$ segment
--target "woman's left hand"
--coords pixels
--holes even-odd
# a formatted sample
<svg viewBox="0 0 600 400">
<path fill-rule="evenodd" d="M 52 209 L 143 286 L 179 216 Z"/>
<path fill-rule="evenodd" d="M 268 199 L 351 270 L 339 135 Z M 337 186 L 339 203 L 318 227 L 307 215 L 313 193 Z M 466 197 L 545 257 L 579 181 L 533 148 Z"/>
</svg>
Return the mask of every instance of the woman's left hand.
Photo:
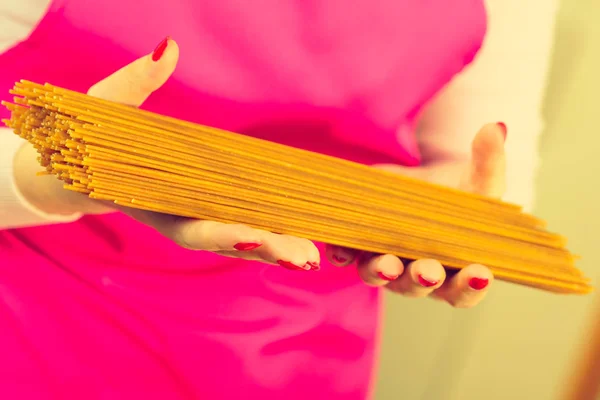
<svg viewBox="0 0 600 400">
<path fill-rule="evenodd" d="M 393 255 L 368 254 L 345 248 L 328 246 L 326 253 L 329 260 L 333 265 L 344 267 L 356 264 L 359 274 L 365 283 L 375 286 L 383 286 L 396 293 L 409 297 L 421 297 L 430 296 L 445 301 L 454 307 L 467 308 L 476 305 L 484 298 L 493 280 L 493 275 L 487 267 L 477 264 L 471 264 L 449 277 L 440 262 L 430 259 L 421 259 L 414 261 L 404 261 Z M 504 143 L 506 136 L 506 128 L 503 123 L 485 125 L 473 140 L 470 160 L 465 162 L 449 161 L 425 167 L 409 168 L 393 165 L 381 165 L 377 167 L 424 180 L 459 188 L 468 191 L 498 198 L 503 195 L 505 182 L 505 164 Z"/>
</svg>

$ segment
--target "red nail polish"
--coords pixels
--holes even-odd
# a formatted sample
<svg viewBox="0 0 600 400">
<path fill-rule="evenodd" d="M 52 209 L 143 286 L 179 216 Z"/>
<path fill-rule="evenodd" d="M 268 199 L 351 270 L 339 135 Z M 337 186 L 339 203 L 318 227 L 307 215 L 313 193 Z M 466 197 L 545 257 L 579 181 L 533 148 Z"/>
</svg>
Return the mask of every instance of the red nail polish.
<svg viewBox="0 0 600 400">
<path fill-rule="evenodd" d="M 306 263 L 312 268 L 310 269 L 316 271 L 320 270 L 320 266 L 319 263 L 311 262 Z"/>
<path fill-rule="evenodd" d="M 429 280 L 425 278 L 421 275 L 419 275 L 418 278 L 420 284 L 425 287 L 432 287 L 436 285 L 437 285 L 438 281 Z"/>
<path fill-rule="evenodd" d="M 506 140 L 507 134 L 507 128 L 506 124 L 502 122 L 498 122 L 497 124 L 500 128 L 504 137 L 504 140 Z"/>
<path fill-rule="evenodd" d="M 488 279 L 478 278 L 471 278 L 469 281 L 469 285 L 472 289 L 477 290 L 481 290 L 488 286 L 489 281 Z"/>
<path fill-rule="evenodd" d="M 250 251 L 255 249 L 261 246 L 263 244 L 253 242 L 250 242 L 246 243 L 237 243 L 234 247 L 236 250 L 241 251 Z"/>
<path fill-rule="evenodd" d="M 168 43 L 168 40 L 171 38 L 168 36 L 164 39 L 157 45 L 152 54 L 152 60 L 156 62 L 160 60 L 163 54 L 167 47 Z"/>
<path fill-rule="evenodd" d="M 333 256 L 332 254 L 332 258 L 334 262 L 341 264 L 345 263 L 348 260 L 344 257 L 342 257 L 334 254 Z"/>
<path fill-rule="evenodd" d="M 382 279 L 388 281 L 393 281 L 398 278 L 398 275 L 389 275 L 385 274 L 382 272 L 378 272 L 378 276 Z"/>
<path fill-rule="evenodd" d="M 288 269 L 293 270 L 308 270 L 307 268 L 298 266 L 294 264 L 291 262 L 282 260 L 278 260 L 277 263 L 281 266 Z"/>
</svg>

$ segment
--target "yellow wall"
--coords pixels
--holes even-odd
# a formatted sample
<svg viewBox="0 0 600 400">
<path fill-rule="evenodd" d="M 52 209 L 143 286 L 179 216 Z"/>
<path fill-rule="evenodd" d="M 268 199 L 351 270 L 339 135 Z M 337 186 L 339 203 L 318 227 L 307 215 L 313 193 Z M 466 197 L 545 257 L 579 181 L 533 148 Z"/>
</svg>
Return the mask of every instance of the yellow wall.
<svg viewBox="0 0 600 400">
<path fill-rule="evenodd" d="M 600 295 L 581 297 L 565 297 L 507 284 L 496 283 L 493 291 L 483 305 L 472 310 L 454 310 L 432 301 L 417 301 L 391 296 L 387 297 L 387 313 L 377 394 L 376 399 L 442 400 L 519 399 L 545 400 L 557 399 L 569 375 L 592 310 L 592 301 L 600 301 Z M 563 1 L 557 24 L 556 41 L 545 104 L 544 115 L 548 124 L 540 148 L 543 165 L 538 176 L 536 214 L 548 220 L 551 229 L 563 233 L 570 239 L 571 249 L 584 257 L 579 266 L 598 284 L 600 277 L 600 27 L 600 0 Z"/>
</svg>

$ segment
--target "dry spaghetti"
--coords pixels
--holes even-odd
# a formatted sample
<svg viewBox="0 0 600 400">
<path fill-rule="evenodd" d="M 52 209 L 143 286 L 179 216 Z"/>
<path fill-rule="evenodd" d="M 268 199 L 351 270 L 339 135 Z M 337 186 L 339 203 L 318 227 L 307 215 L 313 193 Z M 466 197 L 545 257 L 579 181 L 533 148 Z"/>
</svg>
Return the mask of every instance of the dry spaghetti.
<svg viewBox="0 0 600 400">
<path fill-rule="evenodd" d="M 544 221 L 522 212 L 520 207 L 497 200 L 408 178 L 336 158 L 167 117 L 53 86 L 20 81 L 11 92 L 16 95 L 13 103 L 2 102 L 11 112 L 11 118 L 4 122 L 38 150 L 40 163 L 47 171 L 65 182 L 65 188 L 128 207 L 229 223 L 242 223 L 258 228 L 366 251 L 394 254 L 407 259 L 435 258 L 448 268 L 461 268 L 472 263 L 481 263 L 490 267 L 497 278 L 560 293 L 588 293 L 591 289 L 589 282 L 574 265 L 574 256 L 567 250 L 565 238 L 545 230 Z"/>
</svg>

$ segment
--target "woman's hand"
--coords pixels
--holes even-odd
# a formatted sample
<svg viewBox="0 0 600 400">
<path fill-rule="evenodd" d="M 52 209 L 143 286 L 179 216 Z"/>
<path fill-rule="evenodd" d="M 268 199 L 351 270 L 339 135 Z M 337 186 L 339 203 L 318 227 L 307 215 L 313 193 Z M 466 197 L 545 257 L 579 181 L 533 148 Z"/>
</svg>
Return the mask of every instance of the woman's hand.
<svg viewBox="0 0 600 400">
<path fill-rule="evenodd" d="M 431 296 L 445 301 L 455 307 L 472 307 L 483 299 L 493 280 L 493 276 L 490 270 L 484 266 L 476 264 L 470 265 L 452 276 L 448 276 L 439 261 L 428 259 L 412 261 L 403 260 L 391 255 L 364 254 L 350 249 L 328 246 L 326 251 L 328 259 L 335 265 L 342 267 L 356 263 L 361 277 L 368 285 L 383 286 L 394 292 L 410 297 L 420 297 Z M 381 165 L 380 168 L 432 182 L 498 198 L 503 194 L 505 181 L 505 164 L 504 143 L 507 129 L 503 123 L 485 125 L 476 136 L 472 144 L 471 159 L 465 162 L 457 161 L 445 161 L 425 167 L 409 168 L 392 165 Z"/>
<path fill-rule="evenodd" d="M 154 228 L 183 247 L 196 250 L 205 250 L 228 256 L 256 260 L 279 265 L 292 270 L 314 270 L 319 268 L 320 258 L 319 251 L 311 241 L 286 235 L 281 235 L 240 225 L 190 219 L 123 207 L 119 209 L 133 218 Z M 133 62 L 91 87 L 88 93 L 93 96 L 134 106 L 140 106 L 152 93 L 163 85 L 175 70 L 179 55 L 179 49 L 175 41 L 166 39 L 151 53 Z M 93 200 L 83 195 L 63 189 L 62 183 L 52 176 L 35 177 L 35 172 L 39 171 L 36 152 L 33 147 L 27 144 L 18 153 L 15 160 L 15 182 L 25 199 L 40 210 L 50 214 L 67 215 L 76 213 L 91 214 L 100 214 L 115 211 L 115 207 L 112 203 Z"/>
<path fill-rule="evenodd" d="M 150 226 L 185 248 L 209 251 L 227 256 L 261 261 L 294 270 L 319 270 L 320 256 L 317 248 L 310 240 L 254 229 L 243 225 L 197 220 L 124 207 L 118 209 L 140 222 Z M 472 305 L 480 299 L 493 278 L 489 270 L 482 266 L 470 266 L 445 283 L 445 272 L 439 263 L 433 260 L 420 260 L 406 265 L 396 257 L 388 255 L 382 256 L 361 254 L 358 270 L 364 281 L 373 285 L 386 285 L 392 290 L 412 297 L 421 297 L 432 293 L 457 306 Z M 138 59 L 91 87 L 87 93 L 93 96 L 138 107 L 155 91 L 165 83 L 175 69 L 179 55 L 179 49 L 175 41 L 169 39 L 160 43 L 153 52 Z M 40 210 L 50 214 L 68 215 L 76 213 L 91 214 L 114 212 L 118 208 L 112 203 L 93 200 L 83 195 L 62 189 L 62 183 L 52 176 L 34 176 L 39 169 L 36 152 L 31 145 L 25 145 L 15 158 L 15 182 L 25 199 Z M 503 180 L 503 161 L 502 130 L 495 126 L 484 127 L 474 144 L 473 160 L 466 170 L 468 174 L 459 186 L 478 192 L 497 196 L 501 194 L 500 184 Z M 444 179 L 456 187 L 455 173 L 461 166 L 454 164 L 445 166 L 411 169 L 394 166 L 380 166 L 400 173 L 411 174 L 427 180 Z M 346 249 L 329 247 L 327 253 L 332 263 L 341 266 L 348 266 L 358 258 L 358 252 Z"/>
</svg>

